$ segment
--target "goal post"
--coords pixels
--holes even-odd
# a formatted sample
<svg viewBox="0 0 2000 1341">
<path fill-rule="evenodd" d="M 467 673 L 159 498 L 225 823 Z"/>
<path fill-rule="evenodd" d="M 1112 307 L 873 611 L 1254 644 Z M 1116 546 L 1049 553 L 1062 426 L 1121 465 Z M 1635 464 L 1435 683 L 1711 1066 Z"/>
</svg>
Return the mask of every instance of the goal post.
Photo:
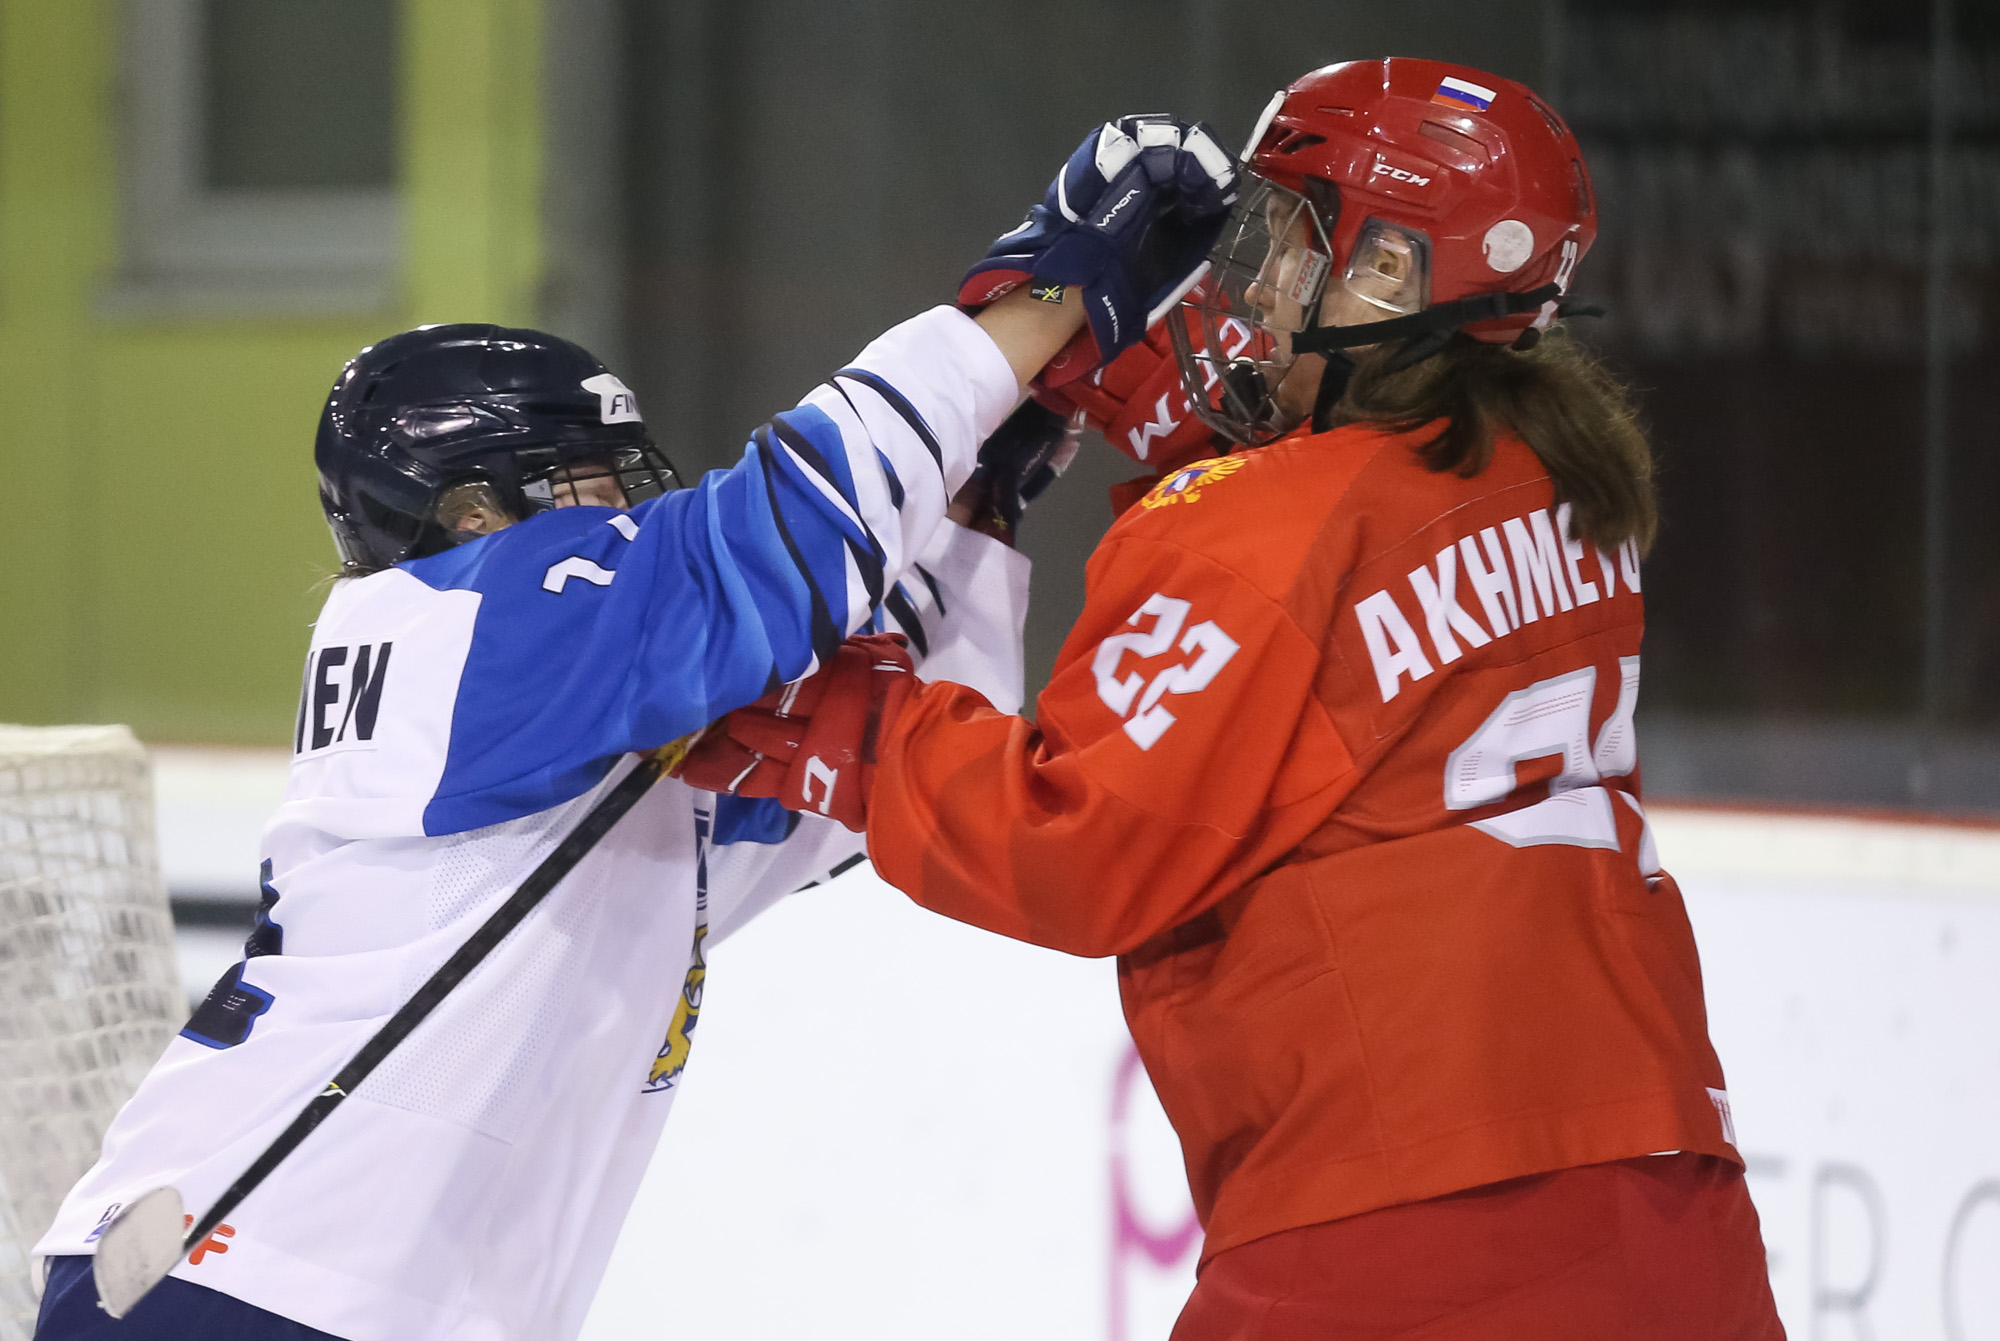
<svg viewBox="0 0 2000 1341">
<path fill-rule="evenodd" d="M 186 1004 L 175 966 L 172 918 L 157 858 L 150 766 L 145 750 L 123 726 L 28 727 L 0 724 L 0 1341 L 26 1341 L 32 1334 L 40 1285 L 29 1254 L 70 1186 L 96 1160 L 104 1129 L 184 1020 Z"/>
</svg>

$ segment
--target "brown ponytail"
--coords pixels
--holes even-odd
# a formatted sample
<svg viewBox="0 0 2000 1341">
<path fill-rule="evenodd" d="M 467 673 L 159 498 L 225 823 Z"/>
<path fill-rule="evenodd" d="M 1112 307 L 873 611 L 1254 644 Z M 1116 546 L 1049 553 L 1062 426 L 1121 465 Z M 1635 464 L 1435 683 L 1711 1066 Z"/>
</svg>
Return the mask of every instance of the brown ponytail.
<svg viewBox="0 0 2000 1341">
<path fill-rule="evenodd" d="M 1525 352 L 1457 333 L 1440 353 L 1407 369 L 1387 370 L 1394 349 L 1379 346 L 1361 354 L 1341 400 L 1332 409 L 1331 424 L 1367 422 L 1402 431 L 1443 420 L 1440 432 L 1416 450 L 1429 469 L 1472 478 L 1491 461 L 1496 429 L 1511 430 L 1528 444 L 1551 476 L 1557 501 L 1570 503 L 1576 536 L 1604 549 L 1635 539 L 1643 554 L 1654 540 L 1658 523 L 1651 448 L 1625 388 L 1604 365 L 1558 327 Z"/>
</svg>

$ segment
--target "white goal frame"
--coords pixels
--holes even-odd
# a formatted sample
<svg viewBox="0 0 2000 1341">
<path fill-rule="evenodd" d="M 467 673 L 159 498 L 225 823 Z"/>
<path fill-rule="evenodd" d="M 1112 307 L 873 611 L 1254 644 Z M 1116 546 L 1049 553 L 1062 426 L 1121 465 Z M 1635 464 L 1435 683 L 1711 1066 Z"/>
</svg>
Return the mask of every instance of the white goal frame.
<svg viewBox="0 0 2000 1341">
<path fill-rule="evenodd" d="M 0 724 L 0 1341 L 25 1341 L 32 1336 L 41 1282 L 29 1251 L 47 1228 L 68 1188 L 97 1160 L 103 1131 L 186 1017 L 186 1003 L 175 966 L 172 915 L 158 864 L 150 767 L 145 751 L 126 727 L 26 727 Z"/>
</svg>

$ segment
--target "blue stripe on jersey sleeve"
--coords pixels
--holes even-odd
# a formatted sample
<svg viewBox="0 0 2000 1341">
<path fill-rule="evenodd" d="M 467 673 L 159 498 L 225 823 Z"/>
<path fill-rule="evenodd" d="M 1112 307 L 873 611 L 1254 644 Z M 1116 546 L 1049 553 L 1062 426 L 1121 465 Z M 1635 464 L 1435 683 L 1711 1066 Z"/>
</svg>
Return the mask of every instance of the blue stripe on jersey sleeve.
<svg viewBox="0 0 2000 1341">
<path fill-rule="evenodd" d="M 881 550 L 860 515 L 840 430 L 822 413 L 804 407 L 786 414 L 781 433 L 764 428 L 737 467 L 708 474 L 697 486 L 646 501 L 627 513 L 586 506 L 547 512 L 446 553 L 406 563 L 403 569 L 433 588 L 477 591 L 482 598 L 456 695 L 444 773 L 424 812 L 425 831 L 432 835 L 464 831 L 547 809 L 588 791 L 623 753 L 663 745 L 801 675 L 831 653 L 850 623 L 849 560 L 853 556 L 871 606 L 882 596 Z"/>
<path fill-rule="evenodd" d="M 944 459 L 942 446 L 928 424 L 912 404 L 893 386 L 877 374 L 865 369 L 851 366 L 843 369 L 835 375 L 837 379 L 852 379 L 874 390 L 904 420 L 911 430 L 924 444 L 933 459 L 942 471 Z"/>
<path fill-rule="evenodd" d="M 767 436 L 760 431 L 760 444 L 788 469 L 778 477 L 798 490 L 816 489 L 823 484 L 850 501 L 857 496 L 840 430 L 824 413 L 809 405 L 802 405 L 771 420 Z M 885 557 L 878 540 L 856 512 L 826 534 L 824 551 L 807 555 L 816 572 L 824 562 L 832 571 L 845 572 L 839 553 L 842 545 L 860 575 L 867 604 L 873 608 L 883 598 Z M 833 611 L 834 621 L 846 628 L 850 611 L 843 608 Z M 785 501 L 785 513 L 790 516 L 794 509 Z M 819 650 L 823 659 L 831 650 Z"/>
<path fill-rule="evenodd" d="M 770 423 L 796 448 L 803 442 L 801 452 L 813 467 L 833 484 L 845 498 L 853 499 L 856 495 L 845 444 L 838 428 L 824 412 L 808 403 L 775 416 Z"/>
<path fill-rule="evenodd" d="M 890 499 L 893 506 L 900 510 L 904 501 L 905 493 L 901 480 L 888 457 L 878 450 L 876 457 L 890 492 Z"/>
</svg>

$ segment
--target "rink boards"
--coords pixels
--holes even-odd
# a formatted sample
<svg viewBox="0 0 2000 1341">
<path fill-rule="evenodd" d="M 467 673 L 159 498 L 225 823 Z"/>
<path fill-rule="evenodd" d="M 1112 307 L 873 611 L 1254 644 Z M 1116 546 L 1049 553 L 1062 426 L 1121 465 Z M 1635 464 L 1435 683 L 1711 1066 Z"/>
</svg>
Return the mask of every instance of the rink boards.
<svg viewBox="0 0 2000 1341">
<path fill-rule="evenodd" d="M 714 952 L 684 1093 L 629 1220 L 585 1335 L 589 1338 L 1072 1338 L 1088 1341 L 1163 1339 L 1190 1284 L 1198 1242 L 1175 1144 L 1122 1027 L 1112 967 L 1006 942 L 917 910 L 863 868 L 787 901 Z M 1653 807 L 1662 862 L 1681 879 L 1703 957 L 1711 1020 L 1770 1253 L 1773 1288 L 1792 1336 L 1945 1341 L 2000 1335 L 2000 828 L 1888 821 L 1864 817 Z M 255 832 L 283 780 L 281 757 L 162 751 L 158 780 L 170 883 L 223 895 L 255 851 Z M 198 992 L 236 951 L 232 933 L 195 927 L 182 934 L 189 983 Z"/>
<path fill-rule="evenodd" d="M 586 1335 L 592 1341 L 667 1333 L 708 1337 L 1164 1338 L 1189 1286 L 1199 1242 L 1175 1145 L 1122 1028 L 1111 966 L 1006 943 L 916 910 L 863 869 L 783 905 L 714 954 L 701 1033 L 685 1094 L 621 1242 Z M 1727 1069 L 1734 1116 L 1766 1233 L 1774 1291 L 1792 1336 L 1951 1341 L 2000 1334 L 2000 830 L 1832 817 L 1658 808 L 1654 823 L 1664 862 L 1682 881 L 1704 960 L 1713 1035 Z"/>
</svg>

